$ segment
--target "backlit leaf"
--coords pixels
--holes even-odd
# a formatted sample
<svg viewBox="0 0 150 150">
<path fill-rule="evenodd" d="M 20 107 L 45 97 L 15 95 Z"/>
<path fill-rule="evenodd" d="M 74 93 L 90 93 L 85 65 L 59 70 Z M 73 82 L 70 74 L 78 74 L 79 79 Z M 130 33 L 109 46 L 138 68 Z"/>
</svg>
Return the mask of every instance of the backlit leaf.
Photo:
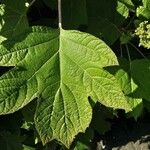
<svg viewBox="0 0 150 150">
<path fill-rule="evenodd" d="M 88 34 L 72 30 L 69 31 L 61 29 L 56 30 L 44 27 L 33 27 L 24 34 L 17 37 L 11 41 L 3 42 L 0 46 L 0 66 L 14 66 L 14 68 L 0 77 L 0 113 L 3 114 L 12 113 L 25 106 L 35 98 L 38 98 L 38 103 L 35 115 L 35 121 L 36 127 L 43 143 L 44 144 L 54 139 L 55 139 L 61 142 L 67 147 L 69 147 L 75 136 L 80 132 L 84 132 L 89 125 L 92 115 L 92 109 L 88 100 L 90 96 L 94 101 L 98 101 L 106 106 L 121 109 L 128 111 L 131 109 L 122 92 L 119 84 L 115 77 L 101 68 L 112 65 L 117 65 L 118 63 L 114 53 L 111 50 L 104 42 L 95 37 Z"/>
</svg>

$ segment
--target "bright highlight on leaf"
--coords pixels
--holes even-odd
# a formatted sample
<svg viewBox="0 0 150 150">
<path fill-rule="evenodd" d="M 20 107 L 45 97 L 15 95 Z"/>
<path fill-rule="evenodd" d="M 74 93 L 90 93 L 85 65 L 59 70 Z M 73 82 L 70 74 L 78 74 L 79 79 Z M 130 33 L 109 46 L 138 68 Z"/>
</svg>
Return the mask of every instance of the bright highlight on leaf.
<svg viewBox="0 0 150 150">
<path fill-rule="evenodd" d="M 38 98 L 38 103 L 35 115 L 35 123 L 39 134 L 44 144 L 54 139 L 55 139 L 61 142 L 68 148 L 76 135 L 80 132 L 84 132 L 87 127 L 88 127 L 92 117 L 92 109 L 87 97 L 91 97 L 94 101 L 98 101 L 107 106 L 116 109 L 124 109 L 128 111 L 131 109 L 122 91 L 118 82 L 115 77 L 103 69 L 104 66 L 117 65 L 117 60 L 114 53 L 111 50 L 104 42 L 91 35 L 77 31 L 56 30 L 44 27 L 33 27 L 24 34 L 17 37 L 10 41 L 3 42 L 0 46 L 0 66 L 14 66 L 14 68 L 0 77 L 0 113 L 3 114 L 13 113 L 26 105 L 35 98 Z"/>
</svg>

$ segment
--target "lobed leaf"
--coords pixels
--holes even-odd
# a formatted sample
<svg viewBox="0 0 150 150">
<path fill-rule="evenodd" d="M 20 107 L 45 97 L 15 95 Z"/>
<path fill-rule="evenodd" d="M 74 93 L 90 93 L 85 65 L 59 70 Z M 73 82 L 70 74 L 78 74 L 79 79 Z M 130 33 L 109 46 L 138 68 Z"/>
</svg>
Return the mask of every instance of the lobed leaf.
<svg viewBox="0 0 150 150">
<path fill-rule="evenodd" d="M 102 69 L 104 67 L 118 64 L 117 60 L 114 53 L 111 50 L 104 42 L 88 34 L 77 31 L 56 30 L 44 27 L 34 27 L 26 31 L 26 33 L 15 38 L 11 41 L 3 42 L 0 46 L 0 66 L 14 66 L 14 68 L 0 77 L 0 114 L 12 113 L 25 106 L 35 98 L 38 98 L 38 102 L 35 117 L 35 124 L 42 141 L 44 144 L 54 139 L 55 139 L 61 142 L 67 147 L 69 147 L 75 136 L 80 132 L 84 132 L 89 125 L 92 115 L 92 109 L 88 101 L 88 97 L 92 97 L 95 101 L 99 101 L 103 104 L 109 107 L 124 109 L 128 111 L 131 109 L 122 92 L 119 84 L 113 75 Z"/>
</svg>

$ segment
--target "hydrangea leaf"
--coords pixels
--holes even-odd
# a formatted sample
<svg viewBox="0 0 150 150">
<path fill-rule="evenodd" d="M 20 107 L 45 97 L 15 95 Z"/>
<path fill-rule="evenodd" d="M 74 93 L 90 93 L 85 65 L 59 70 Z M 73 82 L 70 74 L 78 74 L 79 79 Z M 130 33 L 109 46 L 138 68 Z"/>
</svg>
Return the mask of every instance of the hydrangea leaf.
<svg viewBox="0 0 150 150">
<path fill-rule="evenodd" d="M 114 53 L 111 50 L 104 42 L 91 35 L 77 31 L 68 31 L 61 29 L 56 30 L 44 27 L 33 27 L 24 34 L 17 37 L 11 41 L 3 42 L 0 46 L 0 66 L 14 66 L 14 68 L 0 77 L 0 113 L 3 114 L 12 113 L 23 107 L 35 98 L 38 98 L 38 103 L 35 115 L 35 121 L 36 127 L 43 143 L 44 144 L 51 140 L 55 139 L 63 143 L 67 147 L 69 147 L 75 136 L 80 132 L 84 132 L 91 120 L 92 114 L 92 109 L 88 101 L 88 97 L 92 97 L 95 101 L 97 100 L 108 107 L 112 107 L 115 109 L 120 108 L 129 111 L 130 107 L 123 94 L 117 81 L 113 75 L 102 69 L 104 67 L 112 65 L 117 65 L 118 63 Z"/>
<path fill-rule="evenodd" d="M 143 4 L 144 7 L 150 9 L 150 0 L 142 0 Z"/>
<path fill-rule="evenodd" d="M 62 15 L 63 21 L 62 24 L 63 22 L 63 27 L 66 29 L 77 29 L 83 26 L 87 25 L 87 16 L 88 18 L 87 14 L 86 5 L 86 0 L 63 0 L 62 3 L 62 10 L 63 16 Z"/>
<path fill-rule="evenodd" d="M 66 29 L 80 29 L 80 30 L 88 32 L 97 36 L 103 39 L 107 44 L 112 45 L 121 35 L 119 30 L 120 26 L 125 20 L 128 16 L 129 14 L 129 10 L 127 6 L 133 4 L 128 0 L 100 0 L 94 0 L 96 1 L 88 0 L 62 0 L 62 11 L 63 17 L 62 15 L 63 27 Z M 46 0 L 43 1 L 48 5 L 46 6 L 48 6 L 53 9 L 53 8 L 57 9 L 57 0 L 50 0 L 50 3 Z"/>
<path fill-rule="evenodd" d="M 148 100 L 150 100 L 150 80 L 149 82 L 150 74 L 150 61 L 147 59 L 142 59 L 140 60 L 134 60 L 131 65 L 132 70 L 132 74 L 134 82 L 138 85 L 138 88 L 134 91 L 133 95 L 136 97 L 144 98 Z"/>
<path fill-rule="evenodd" d="M 99 103 L 95 103 L 97 104 L 94 107 L 93 112 L 93 116 L 91 124 L 92 128 L 98 132 L 99 134 L 103 135 L 111 129 L 111 123 L 107 120 L 112 120 L 114 116 L 114 112 L 113 109 L 112 109 L 105 107 Z"/>
<path fill-rule="evenodd" d="M 137 18 L 138 16 L 139 18 L 149 20 L 150 18 L 150 14 L 149 13 L 150 9 L 148 8 L 143 7 L 145 6 L 139 6 L 136 11 Z"/>
<path fill-rule="evenodd" d="M 136 15 L 141 18 L 144 19 L 149 20 L 150 18 L 150 12 L 149 14 L 150 8 L 150 0 L 142 0 L 143 6 L 139 6 L 136 11 Z"/>
<path fill-rule="evenodd" d="M 15 2 L 11 0 L 2 0 L 0 6 L 0 42 L 4 40 L 2 39 L 12 38 L 21 33 L 24 32 L 25 29 L 28 28 L 28 23 L 26 15 L 27 9 L 27 7 L 25 5 L 26 0 L 15 0 Z"/>
<path fill-rule="evenodd" d="M 81 26 L 86 26 L 87 24 L 87 16 L 88 18 L 87 14 L 86 5 L 86 0 L 62 0 L 62 20 L 63 28 L 66 29 L 78 29 L 83 27 Z M 52 9 L 57 9 L 58 5 L 57 7 L 57 0 L 53 0 L 47 1 L 48 0 L 43 0 L 46 5 Z"/>
<path fill-rule="evenodd" d="M 88 28 L 87 30 L 88 32 L 93 34 L 104 39 L 104 40 L 107 44 L 112 45 L 121 35 L 119 30 L 117 29 L 121 27 L 120 26 L 128 16 L 129 14 L 129 10 L 124 3 L 120 2 L 121 1 L 107 0 L 97 0 L 93 1 L 91 0 L 87 0 L 87 8 L 88 24 Z"/>
<path fill-rule="evenodd" d="M 21 136 L 14 134 L 9 133 L 11 132 L 6 132 L 2 131 L 4 132 L 0 132 L 0 141 L 1 149 L 6 150 L 21 150 L 22 148 L 22 142 L 23 142 L 25 138 L 22 136 Z"/>
<path fill-rule="evenodd" d="M 119 1 L 127 6 L 130 10 L 134 11 L 135 9 L 135 7 L 132 1 L 133 0 L 117 0 Z"/>
<path fill-rule="evenodd" d="M 143 109 L 143 103 L 142 98 L 138 97 L 134 97 L 132 94 L 132 92 L 136 91 L 136 90 L 138 87 L 137 83 L 136 85 L 135 83 L 132 76 L 132 72 L 133 72 L 128 61 L 124 59 L 120 59 L 120 66 L 115 66 L 107 67 L 106 69 L 114 75 L 115 75 L 116 79 L 118 79 L 118 81 L 120 84 L 122 90 L 126 96 L 126 98 L 129 104 L 132 109 L 133 110 L 128 113 L 128 116 L 132 116 L 136 119 L 140 116 Z"/>
</svg>

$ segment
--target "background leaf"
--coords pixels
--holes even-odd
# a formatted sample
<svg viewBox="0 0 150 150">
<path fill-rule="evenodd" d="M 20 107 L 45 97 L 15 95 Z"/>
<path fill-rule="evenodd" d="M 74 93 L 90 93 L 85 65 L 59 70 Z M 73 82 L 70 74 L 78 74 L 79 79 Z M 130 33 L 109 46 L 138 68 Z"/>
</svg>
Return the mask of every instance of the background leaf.
<svg viewBox="0 0 150 150">
<path fill-rule="evenodd" d="M 11 134 L 8 132 L 1 132 L 0 135 L 0 141 L 1 149 L 6 150 L 22 150 L 22 143 L 21 143 L 24 139 L 25 138 L 15 135 Z"/>
<path fill-rule="evenodd" d="M 128 8 L 122 3 L 118 1 L 110 0 L 100 0 L 102 1 L 97 0 L 93 1 L 89 0 L 87 0 L 87 5 L 88 23 L 88 29 L 87 31 L 99 37 L 103 38 L 106 43 L 110 45 L 112 44 L 119 38 L 120 34 L 120 29 L 119 29 L 124 20 L 128 17 Z"/>
<path fill-rule="evenodd" d="M 0 5 L 0 42 L 4 40 L 2 39 L 9 39 L 13 38 L 17 35 L 23 32 L 24 32 L 25 29 L 28 28 L 28 23 L 26 15 L 27 9 L 27 7 L 25 5 L 26 1 L 24 0 L 17 0 L 14 2 L 15 1 L 6 0 L 2 0 L 1 4 Z"/>
<path fill-rule="evenodd" d="M 124 59 L 120 59 L 120 66 L 108 67 L 105 69 L 107 70 L 113 74 L 118 80 L 125 95 L 126 95 L 126 99 L 128 100 L 129 104 L 132 109 L 132 111 L 128 113 L 129 116 L 133 116 L 136 119 L 140 116 L 143 109 L 143 106 L 142 97 L 136 97 L 132 96 L 132 92 L 138 88 L 138 85 L 135 84 L 133 75 L 132 73 L 134 72 L 131 67 L 129 62 L 128 61 Z"/>
<path fill-rule="evenodd" d="M 150 84 L 148 78 L 149 80 L 150 75 L 150 71 L 149 69 L 150 65 L 150 61 L 147 59 L 142 59 L 140 60 L 136 60 L 132 62 L 131 66 L 132 70 L 132 74 L 134 82 L 138 85 L 138 88 L 134 91 L 133 92 L 133 96 L 141 98 L 146 98 L 144 99 L 150 100 L 150 95 L 149 86 Z"/>
</svg>

